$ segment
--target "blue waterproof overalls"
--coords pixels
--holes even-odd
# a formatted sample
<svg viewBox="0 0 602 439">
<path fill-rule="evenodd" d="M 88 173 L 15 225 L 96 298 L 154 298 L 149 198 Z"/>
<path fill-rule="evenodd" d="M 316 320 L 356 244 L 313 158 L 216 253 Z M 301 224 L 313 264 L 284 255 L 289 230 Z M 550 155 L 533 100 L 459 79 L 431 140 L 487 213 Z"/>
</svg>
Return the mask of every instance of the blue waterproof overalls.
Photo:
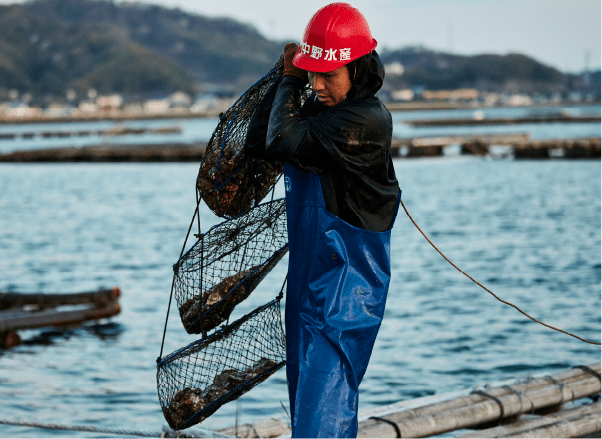
<svg viewBox="0 0 602 439">
<path fill-rule="evenodd" d="M 338 218 L 326 209 L 318 174 L 303 172 L 290 165 L 284 165 L 289 245 L 289 261 L 285 317 L 287 349 L 287 369 L 293 437 L 355 437 L 357 433 L 358 387 L 366 371 L 375 339 L 383 317 L 390 278 L 390 230 L 383 232 L 373 232 L 355 227 Z"/>
</svg>

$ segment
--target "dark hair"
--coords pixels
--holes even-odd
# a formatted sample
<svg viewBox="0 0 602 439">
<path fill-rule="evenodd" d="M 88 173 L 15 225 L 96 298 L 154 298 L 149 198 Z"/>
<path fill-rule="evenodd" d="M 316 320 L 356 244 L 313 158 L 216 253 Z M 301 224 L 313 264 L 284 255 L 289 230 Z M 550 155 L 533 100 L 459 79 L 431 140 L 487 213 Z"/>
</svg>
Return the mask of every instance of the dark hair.
<svg viewBox="0 0 602 439">
<path fill-rule="evenodd" d="M 355 61 L 352 61 L 347 64 L 346 65 L 349 75 L 349 76 L 350 79 L 353 85 L 355 77 L 357 70 L 357 64 L 356 66 L 357 60 L 353 60 Z"/>
<path fill-rule="evenodd" d="M 384 68 L 376 51 L 375 50 L 347 64 L 352 86 L 347 96 L 347 99 L 352 99 L 357 97 L 362 98 L 375 94 L 378 89 L 382 86 L 384 75 Z"/>
</svg>

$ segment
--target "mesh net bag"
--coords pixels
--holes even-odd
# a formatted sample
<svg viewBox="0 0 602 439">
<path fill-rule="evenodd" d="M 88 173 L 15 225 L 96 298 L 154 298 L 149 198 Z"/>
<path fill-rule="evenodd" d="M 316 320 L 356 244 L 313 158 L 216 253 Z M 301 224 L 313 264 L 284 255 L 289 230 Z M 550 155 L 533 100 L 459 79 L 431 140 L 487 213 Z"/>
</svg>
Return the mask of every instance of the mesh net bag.
<svg viewBox="0 0 602 439">
<path fill-rule="evenodd" d="M 248 89 L 225 114 L 221 115 L 218 124 L 209 141 L 202 159 L 196 183 L 197 190 L 200 197 L 217 216 L 228 218 L 234 217 L 256 205 L 267 195 L 282 173 L 282 164 L 245 157 L 243 149 L 250 120 L 255 108 L 268 91 L 282 77 L 283 59 L 282 57 L 267 74 Z"/>
<path fill-rule="evenodd" d="M 177 430 L 185 429 L 202 421 L 224 404 L 236 399 L 266 379 L 285 364 L 285 341 L 280 314 L 281 293 L 277 298 L 209 336 L 193 343 L 158 360 L 157 380 L 159 399 L 165 418 L 172 429 Z"/>
<path fill-rule="evenodd" d="M 245 92 L 220 120 L 207 146 L 196 181 L 197 205 L 193 222 L 198 213 L 201 198 L 213 212 L 227 220 L 213 227 L 205 234 L 196 235 L 199 239 L 175 264 L 170 304 L 175 295 L 182 323 L 188 333 L 203 333 L 203 338 L 163 358 L 163 350 L 169 313 L 168 308 L 160 354 L 157 360 L 157 384 L 160 403 L 166 420 L 173 429 L 184 429 L 204 420 L 224 404 L 237 398 L 266 379 L 285 364 L 285 340 L 280 317 L 280 300 L 283 294 L 231 324 L 226 324 L 207 337 L 206 333 L 227 321 L 235 307 L 249 296 L 259 283 L 288 252 L 285 198 L 259 204 L 273 188 L 282 173 L 282 164 L 244 157 L 244 148 L 250 121 L 256 108 L 269 91 L 273 91 L 282 74 L 283 62 L 282 57 L 272 70 Z"/>
<path fill-rule="evenodd" d="M 237 217 L 216 225 L 204 234 L 200 238 L 188 252 L 184 254 L 174 266 L 174 293 L 183 325 L 187 332 L 197 334 L 209 331 L 228 319 L 235 306 L 247 298 L 259 283 L 281 259 L 288 252 L 285 199 L 281 198 L 260 205 Z"/>
</svg>

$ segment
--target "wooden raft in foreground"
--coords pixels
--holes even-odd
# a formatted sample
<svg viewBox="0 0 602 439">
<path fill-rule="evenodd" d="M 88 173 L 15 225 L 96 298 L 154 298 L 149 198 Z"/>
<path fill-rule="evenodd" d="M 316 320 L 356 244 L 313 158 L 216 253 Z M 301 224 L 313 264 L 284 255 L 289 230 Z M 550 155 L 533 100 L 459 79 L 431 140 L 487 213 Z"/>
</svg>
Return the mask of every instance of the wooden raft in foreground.
<svg viewBox="0 0 602 439">
<path fill-rule="evenodd" d="M 460 437 L 600 437 L 601 426 L 600 405 L 600 363 L 584 367 L 575 367 L 559 374 L 498 387 L 486 387 L 479 391 L 458 392 L 447 400 L 436 395 L 379 408 L 360 414 L 358 437 L 429 437 L 457 431 Z M 254 424 L 246 424 L 222 430 L 218 432 L 239 437 L 290 437 L 290 427 L 283 419 L 267 419 Z"/>
<path fill-rule="evenodd" d="M 92 292 L 65 294 L 26 294 L 10 292 L 6 293 L 0 293 L 0 348 L 7 348 L 20 344 L 20 339 L 16 331 L 26 329 L 33 329 L 48 326 L 69 326 L 79 324 L 85 321 L 96 320 L 111 317 L 120 313 L 120 307 L 118 302 L 121 292 L 117 286 L 110 289 L 103 289 Z"/>
</svg>

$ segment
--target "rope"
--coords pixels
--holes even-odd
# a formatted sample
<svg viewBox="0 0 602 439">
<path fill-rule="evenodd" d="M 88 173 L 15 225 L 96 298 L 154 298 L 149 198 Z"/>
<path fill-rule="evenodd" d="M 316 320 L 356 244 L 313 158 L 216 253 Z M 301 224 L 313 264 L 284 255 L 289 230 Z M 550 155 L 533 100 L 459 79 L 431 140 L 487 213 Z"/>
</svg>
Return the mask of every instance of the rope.
<svg viewBox="0 0 602 439">
<path fill-rule="evenodd" d="M 519 400 L 520 404 L 520 411 L 518 412 L 522 413 L 523 411 L 523 404 L 522 400 L 523 392 L 517 390 L 511 386 L 507 385 L 502 386 L 502 388 L 504 388 L 508 390 L 517 396 Z M 533 409 L 533 404 L 530 400 L 531 404 L 531 409 Z"/>
<path fill-rule="evenodd" d="M 549 380 L 556 385 L 557 385 L 560 393 L 560 401 L 556 404 L 560 405 L 564 403 L 564 389 L 565 383 L 561 382 L 557 380 L 553 377 L 548 375 L 549 376 L 544 377 L 544 378 Z"/>
<path fill-rule="evenodd" d="M 175 276 L 172 280 L 170 295 L 164 328 L 160 350 L 160 354 L 156 361 L 158 363 L 160 363 L 163 352 L 166 333 L 168 321 L 175 283 Z M 199 206 L 200 201 L 197 196 L 197 203 L 194 214 L 188 229 L 180 255 L 180 259 L 181 259 L 185 249 L 195 218 L 198 215 L 200 218 Z M 200 219 L 199 220 L 199 234 L 200 232 Z M 174 271 L 176 266 L 174 265 Z"/>
<path fill-rule="evenodd" d="M 161 432 L 155 432 L 132 430 L 123 429 L 101 428 L 86 426 L 73 426 L 57 424 L 46 424 L 38 422 L 31 422 L 15 419 L 0 419 L 0 424 L 7 425 L 27 427 L 54 430 L 80 431 L 89 432 L 114 434 L 120 436 L 155 437 L 179 437 L 183 438 L 204 437 L 229 437 L 227 436 L 210 430 L 206 430 L 203 435 L 195 434 L 190 435 L 178 431 L 172 432 L 168 429 Z"/>
<path fill-rule="evenodd" d="M 601 380 L 601 374 L 587 366 L 583 365 L 573 366 L 574 369 L 580 369 L 593 376 L 599 380 L 600 382 Z"/>
<path fill-rule="evenodd" d="M 519 312 L 533 321 L 544 326 L 575 338 L 586 343 L 597 345 L 601 345 L 601 343 L 587 340 L 569 332 L 563 330 L 542 322 L 536 319 L 523 311 L 515 305 L 500 298 L 480 283 L 459 268 L 444 255 L 431 241 L 415 222 L 409 213 L 400 197 L 400 202 L 407 215 L 414 225 L 437 252 L 448 262 L 455 268 L 494 297 L 499 301 L 518 310 Z"/>
<path fill-rule="evenodd" d="M 497 420 L 498 424 L 499 426 L 499 424 L 504 417 L 505 415 L 504 410 L 504 406 L 500 399 L 496 397 L 481 390 L 474 390 L 470 393 L 473 394 L 479 395 L 492 400 L 497 404 L 500 410 L 500 414 Z"/>
</svg>

